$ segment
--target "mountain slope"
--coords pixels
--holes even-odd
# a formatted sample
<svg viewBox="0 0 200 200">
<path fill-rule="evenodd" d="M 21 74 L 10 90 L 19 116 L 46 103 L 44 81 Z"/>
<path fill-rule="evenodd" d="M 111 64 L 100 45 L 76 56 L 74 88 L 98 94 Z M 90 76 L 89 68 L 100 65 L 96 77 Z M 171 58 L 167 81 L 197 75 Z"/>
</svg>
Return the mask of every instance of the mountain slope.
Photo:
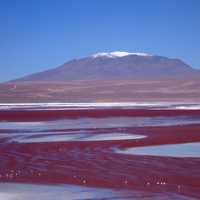
<svg viewBox="0 0 200 200">
<path fill-rule="evenodd" d="M 141 80 L 146 80 L 171 79 L 194 78 L 200 76 L 200 72 L 192 68 L 179 59 L 172 59 L 165 57 L 158 56 L 154 56 L 143 53 L 114 52 L 109 53 L 98 53 L 91 56 L 80 59 L 75 59 L 68 62 L 56 68 L 24 77 L 14 81 L 58 81 L 81 80 Z"/>
</svg>

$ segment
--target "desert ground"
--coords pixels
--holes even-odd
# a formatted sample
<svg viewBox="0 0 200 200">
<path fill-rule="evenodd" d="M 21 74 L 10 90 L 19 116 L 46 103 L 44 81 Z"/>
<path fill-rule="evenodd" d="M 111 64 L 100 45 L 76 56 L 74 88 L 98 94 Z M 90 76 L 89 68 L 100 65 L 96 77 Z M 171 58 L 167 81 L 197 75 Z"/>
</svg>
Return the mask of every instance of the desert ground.
<svg viewBox="0 0 200 200">
<path fill-rule="evenodd" d="M 0 103 L 35 102 L 161 102 L 159 101 L 166 102 L 200 102 L 200 82 L 198 79 L 190 80 L 184 79 L 186 80 L 166 80 L 158 81 L 160 80 L 146 81 L 119 80 L 109 81 L 83 81 L 49 82 L 15 82 L 4 83 L 0 84 Z"/>
</svg>

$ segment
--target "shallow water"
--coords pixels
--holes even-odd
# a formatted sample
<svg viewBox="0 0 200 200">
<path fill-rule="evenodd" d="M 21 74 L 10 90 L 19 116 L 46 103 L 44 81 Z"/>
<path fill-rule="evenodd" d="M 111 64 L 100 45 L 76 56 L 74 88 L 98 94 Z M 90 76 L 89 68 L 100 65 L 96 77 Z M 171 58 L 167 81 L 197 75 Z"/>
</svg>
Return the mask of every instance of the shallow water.
<svg viewBox="0 0 200 200">
<path fill-rule="evenodd" d="M 135 147 L 124 149 L 118 150 L 115 152 L 120 153 L 137 155 L 142 155 L 159 156 L 178 157 L 187 157 L 196 158 L 194 157 L 200 158 L 200 142 L 196 142 L 192 143 L 175 144 L 161 145 L 154 146 L 140 147 Z"/>
<path fill-rule="evenodd" d="M 128 107 L 116 109 L 114 113 L 112 106 L 102 114 L 101 109 L 93 107 L 93 114 L 89 117 L 87 112 L 79 114 L 79 107 L 76 105 L 76 113 L 71 116 L 66 107 L 63 114 L 63 105 L 54 114 L 53 105 L 48 112 L 48 104 L 45 108 L 45 113 L 38 112 L 38 105 L 26 107 L 17 105 L 17 111 L 15 105 L 7 109 L 4 104 L 4 109 L 0 113 L 0 199 L 13 200 L 55 199 L 59 194 L 59 199 L 80 199 L 200 199 L 200 193 L 200 150 L 200 112 L 189 110 L 182 112 L 181 108 L 166 114 L 167 110 L 155 108 L 155 114 L 151 105 L 151 117 L 143 110 Z M 87 111 L 92 108 L 81 104 L 80 113 L 83 108 Z M 21 114 L 22 109 L 26 109 L 25 113 Z M 53 117 L 49 119 L 49 111 Z M 58 117 L 61 111 L 62 117 Z M 3 118 L 7 115 L 7 119 Z"/>
<path fill-rule="evenodd" d="M 76 129 L 99 128 L 112 128 L 135 127 L 148 127 L 153 126 L 151 127 L 162 126 L 183 125 L 196 124 L 200 124 L 200 116 L 190 117 L 192 116 L 173 116 L 169 117 L 163 116 L 147 117 L 143 116 L 139 117 L 130 117 L 123 116 L 119 117 L 105 117 L 101 118 L 83 117 L 74 119 L 68 118 L 69 119 L 64 119 L 44 121 L 22 121 L 24 122 L 18 121 L 1 121 L 0 128 L 1 129 L 9 129 L 29 131 L 51 130 L 54 129 L 54 130 L 59 129 L 59 130 L 66 129 Z"/>
<path fill-rule="evenodd" d="M 91 199 L 89 200 L 115 199 L 120 200 L 141 199 L 148 200 L 152 198 L 156 200 L 163 199 L 174 199 L 191 200 L 194 199 L 189 197 L 185 198 L 183 195 L 179 195 L 174 193 L 166 193 L 162 194 L 135 190 L 130 191 L 124 190 L 109 189 L 101 188 L 97 188 L 81 186 L 70 185 L 64 184 L 66 185 L 46 185 L 24 184 L 20 184 L 0 183 L 0 199 L 7 200 L 33 200 L 31 199 L 54 200 L 58 199 L 61 200 L 72 200 L 70 199 L 82 200 Z"/>
<path fill-rule="evenodd" d="M 72 141 L 102 141 L 123 140 L 138 139 L 146 137 L 147 136 L 133 134 L 121 133 L 118 132 L 114 133 L 100 134 L 102 133 L 97 134 L 87 133 L 68 133 L 66 134 L 62 132 L 58 133 L 50 132 L 44 133 L 40 132 L 35 134 L 34 133 L 30 134 L 22 133 L 24 134 L 0 134 L 0 139 L 5 139 L 7 143 L 17 142 L 22 143 L 32 143 L 39 142 L 37 143 L 46 142 L 58 142 L 65 141 L 63 142 Z"/>
</svg>

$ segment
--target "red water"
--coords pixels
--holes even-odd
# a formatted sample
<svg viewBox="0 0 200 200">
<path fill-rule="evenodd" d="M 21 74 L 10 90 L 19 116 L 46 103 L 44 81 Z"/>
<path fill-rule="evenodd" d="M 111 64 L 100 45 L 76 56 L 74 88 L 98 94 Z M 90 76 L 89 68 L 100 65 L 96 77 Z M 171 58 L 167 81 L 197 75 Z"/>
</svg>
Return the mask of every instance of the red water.
<svg viewBox="0 0 200 200">
<path fill-rule="evenodd" d="M 115 150 L 119 149 L 121 150 L 132 147 L 171 144 L 175 144 L 196 142 L 200 142 L 200 110 L 168 110 L 102 109 L 100 110 L 79 110 L 71 111 L 67 110 L 53 111 L 0 111 L 0 182 L 20 183 L 51 184 L 55 185 L 62 184 L 79 185 L 96 188 L 104 188 L 123 191 L 124 190 L 129 199 L 165 199 L 196 199 L 200 199 L 200 157 L 182 157 L 178 156 L 172 157 L 163 156 L 137 155 L 120 154 Z M 140 196 L 134 196 L 133 191 L 139 192 Z M 132 135 L 142 136 L 135 139 L 130 137 Z M 97 139 L 93 140 L 93 137 L 98 135 Z M 79 134 L 74 138 L 75 134 Z"/>
</svg>

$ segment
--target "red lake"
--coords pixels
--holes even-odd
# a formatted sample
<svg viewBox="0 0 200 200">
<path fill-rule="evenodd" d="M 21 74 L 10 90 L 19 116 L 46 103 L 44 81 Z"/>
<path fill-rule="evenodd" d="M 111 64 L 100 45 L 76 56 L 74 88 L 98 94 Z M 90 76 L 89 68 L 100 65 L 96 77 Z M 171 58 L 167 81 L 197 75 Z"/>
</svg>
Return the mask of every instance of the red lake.
<svg viewBox="0 0 200 200">
<path fill-rule="evenodd" d="M 86 104 L 0 104 L 0 200 L 25 200 L 46 199 L 51 200 L 58 199 L 115 199 L 119 200 L 134 199 L 187 199 L 200 199 L 200 106 L 195 104 L 136 104 L 132 103 L 100 104 Z"/>
</svg>

